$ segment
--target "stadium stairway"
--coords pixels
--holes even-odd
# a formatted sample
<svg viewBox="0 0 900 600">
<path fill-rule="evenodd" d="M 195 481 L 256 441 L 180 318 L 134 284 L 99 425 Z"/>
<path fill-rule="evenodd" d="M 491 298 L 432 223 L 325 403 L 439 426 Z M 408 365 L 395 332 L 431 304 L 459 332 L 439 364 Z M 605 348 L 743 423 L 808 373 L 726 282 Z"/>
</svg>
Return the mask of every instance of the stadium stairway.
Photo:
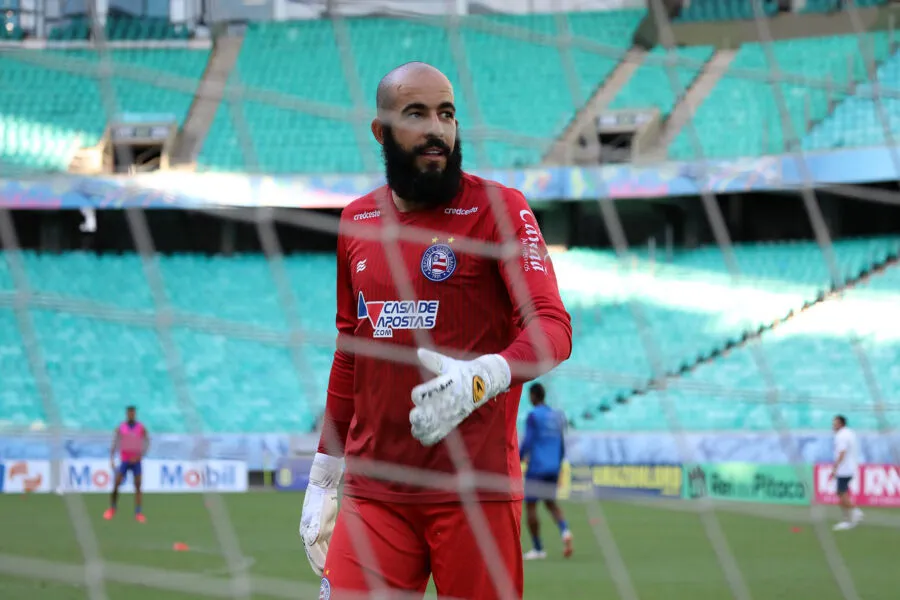
<svg viewBox="0 0 900 600">
<path fill-rule="evenodd" d="M 178 137 L 170 161 L 173 166 L 183 165 L 194 163 L 211 128 L 216 114 L 225 94 L 226 84 L 236 64 L 244 38 L 243 31 L 228 31 L 216 37 L 208 63 Z"/>
<path fill-rule="evenodd" d="M 555 143 L 551 146 L 544 159 L 544 163 L 555 164 L 565 164 L 570 162 L 567 155 L 571 148 L 577 147 L 576 142 L 583 131 L 590 127 L 593 120 L 597 114 L 604 110 L 634 75 L 646 58 L 646 51 L 637 47 L 628 50 L 622 59 L 605 80 L 601 82 L 592 95 L 582 106 L 562 132 Z"/>
<path fill-rule="evenodd" d="M 871 282 L 873 277 L 888 272 L 896 272 L 900 267 L 900 253 L 894 252 L 885 258 L 874 263 L 853 277 L 847 278 L 842 285 L 832 285 L 830 289 L 821 291 L 816 298 L 806 302 L 797 310 L 791 310 L 786 314 L 754 330 L 749 330 L 737 337 L 733 337 L 723 342 L 720 346 L 697 358 L 694 362 L 683 364 L 680 369 L 668 371 L 661 377 L 652 379 L 645 385 L 634 389 L 631 394 L 618 396 L 615 400 L 615 404 L 622 405 L 641 401 L 642 397 L 665 390 L 676 380 L 688 378 L 703 366 L 713 364 L 734 352 L 744 349 L 748 349 L 750 344 L 766 339 L 774 330 L 796 319 L 813 308 L 843 295 Z M 597 413 L 606 413 L 615 409 L 608 404 L 601 404 L 593 415 L 589 410 L 582 415 L 582 419 L 589 421 L 596 421 Z"/>
<path fill-rule="evenodd" d="M 704 66 L 701 72 L 686 91 L 685 95 L 679 100 L 665 122 L 655 152 L 650 153 L 652 158 L 664 159 L 666 151 L 671 141 L 675 139 L 685 125 L 694 115 L 696 111 L 725 73 L 734 59 L 737 51 L 732 49 L 721 49 L 716 51 L 712 57 Z"/>
</svg>

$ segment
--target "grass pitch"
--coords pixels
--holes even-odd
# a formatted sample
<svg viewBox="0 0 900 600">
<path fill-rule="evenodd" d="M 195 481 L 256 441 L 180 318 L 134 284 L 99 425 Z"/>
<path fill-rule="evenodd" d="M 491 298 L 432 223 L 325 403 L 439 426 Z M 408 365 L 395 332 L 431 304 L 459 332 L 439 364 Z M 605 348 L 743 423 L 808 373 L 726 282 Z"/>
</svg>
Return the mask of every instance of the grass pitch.
<svg viewBox="0 0 900 600">
<path fill-rule="evenodd" d="M 107 563 L 101 582 L 106 598 L 114 600 L 182 600 L 206 597 L 237 597 L 227 578 L 229 567 L 222 550 L 230 533 L 217 530 L 201 495 L 150 495 L 146 501 L 147 524 L 141 525 L 131 520 L 131 497 L 123 497 L 118 518 L 108 523 L 101 516 L 108 500 L 105 495 L 82 495 L 91 527 L 75 528 L 63 498 L 54 495 L 0 496 L 0 597 L 4 600 L 72 600 L 89 598 L 84 561 L 76 536 L 81 535 Z M 547 514 L 540 510 L 548 560 L 525 563 L 526 599 L 594 600 L 620 597 L 610 565 L 598 541 L 608 533 L 615 542 L 637 597 L 643 600 L 723 600 L 732 597 L 722 566 L 706 535 L 696 504 L 677 501 L 632 503 L 609 501 L 589 505 L 571 502 L 563 504 L 575 538 L 575 555 L 563 560 L 558 535 Z M 837 585 L 829 559 L 812 526 L 809 508 L 730 504 L 717 506 L 716 516 L 752 598 L 768 600 L 836 600 L 845 597 Z M 230 566 L 248 575 L 254 598 L 318 598 L 318 581 L 309 568 L 296 531 L 302 504 L 301 493 L 257 493 L 221 496 L 245 561 Z M 854 531 L 830 533 L 837 511 L 829 510 L 827 545 L 845 566 L 859 600 L 897 600 L 900 588 L 897 550 L 900 546 L 900 512 L 868 510 L 866 523 Z M 173 543 L 187 544 L 189 551 L 174 552 Z"/>
</svg>

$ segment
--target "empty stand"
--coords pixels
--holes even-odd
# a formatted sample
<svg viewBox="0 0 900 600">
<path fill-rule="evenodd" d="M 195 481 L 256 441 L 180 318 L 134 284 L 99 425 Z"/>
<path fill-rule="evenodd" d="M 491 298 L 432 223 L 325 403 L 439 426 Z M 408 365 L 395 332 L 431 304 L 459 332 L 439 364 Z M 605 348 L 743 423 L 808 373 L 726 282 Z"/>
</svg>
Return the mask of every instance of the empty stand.
<svg viewBox="0 0 900 600">
<path fill-rule="evenodd" d="M 669 429 L 658 392 L 631 396 L 661 370 L 668 373 L 693 364 L 729 342 L 802 308 L 831 286 L 829 273 L 814 243 L 738 245 L 735 253 L 743 278 L 734 282 L 718 249 L 706 248 L 678 254 L 671 264 L 651 264 L 637 256 L 635 266 L 623 267 L 611 252 L 576 249 L 553 257 L 563 297 L 573 317 L 575 347 L 570 361 L 544 379 L 553 402 L 563 408 L 577 428 L 625 431 Z M 323 407 L 334 342 L 334 259 L 329 253 L 287 256 L 285 266 L 305 339 L 295 353 L 286 345 L 287 324 L 265 256 L 209 257 L 193 255 L 159 256 L 158 262 L 173 310 L 194 320 L 176 322 L 173 334 L 190 395 L 207 431 L 309 431 Z M 185 431 L 191 421 L 178 400 L 160 341 L 153 328 L 153 301 L 137 255 L 24 254 L 32 289 L 53 298 L 74 298 L 82 308 L 72 311 L 33 308 L 32 313 L 55 397 L 67 427 L 105 430 L 126 403 L 136 402 L 155 431 Z M 898 289 L 895 278 L 873 278 L 869 285 L 878 302 L 837 306 L 840 313 L 805 313 L 763 336 L 784 400 L 790 426 L 807 426 L 822 418 L 812 400 L 818 395 L 865 399 L 842 321 L 872 317 L 866 343 L 885 394 L 896 396 L 900 388 L 900 371 L 896 366 L 900 344 L 883 319 Z M 772 427 L 761 399 L 742 400 L 741 391 L 760 394 L 765 390 L 747 349 L 737 349 L 684 374 L 680 387 L 671 392 L 683 427 L 692 430 Z M 0 308 L 0 369 L 7 374 L 0 396 L 4 424 L 23 428 L 45 420 L 11 308 Z M 896 238 L 837 241 L 835 251 L 843 275 L 855 276 L 900 250 Z M 0 295 L 13 289 L 5 261 L 0 261 Z M 101 320 L 82 309 L 91 303 L 106 307 L 107 319 Z M 599 405 L 611 406 L 610 412 L 597 413 Z"/>
<path fill-rule="evenodd" d="M 742 45 L 725 74 L 697 110 L 694 120 L 675 139 L 669 149 L 669 156 L 678 159 L 696 158 L 691 140 L 695 132 L 705 157 L 745 157 L 781 153 L 804 137 L 808 123 L 822 119 L 829 111 L 829 100 L 839 97 L 839 90 L 848 90 L 867 76 L 860 48 L 860 35 L 807 38 L 773 42 L 769 47 L 755 43 Z M 870 32 L 863 37 L 870 43 L 876 62 L 884 60 L 889 54 L 888 35 L 884 32 Z M 782 107 L 790 123 L 783 124 Z"/>
<path fill-rule="evenodd" d="M 109 80 L 110 86 L 95 76 L 99 53 L 87 50 L 47 51 L 26 51 L 4 54 L 0 71 L 0 161 L 8 166 L 44 171 L 65 171 L 77 149 L 96 145 L 100 140 L 110 114 L 116 112 L 172 113 L 181 121 L 190 107 L 196 85 L 205 67 L 209 51 L 178 49 L 131 50 L 111 50 L 108 54 L 117 71 Z M 178 82 L 185 89 L 171 89 L 170 77 L 180 78 Z M 139 81 L 129 77 L 134 72 L 145 77 Z"/>
<path fill-rule="evenodd" d="M 894 144 L 900 131 L 900 54 L 895 53 L 877 69 L 877 88 L 869 83 L 862 84 L 856 90 L 855 94 L 847 98 L 835 108 L 832 114 L 815 126 L 803 140 L 803 149 L 810 150 L 872 146 Z M 893 137 L 893 141 L 888 138 L 888 133 Z"/>
<path fill-rule="evenodd" d="M 262 170 L 275 173 L 349 173 L 380 168 L 379 148 L 368 132 L 368 117 L 355 128 L 346 111 L 354 107 L 354 93 L 370 115 L 374 112 L 374 90 L 381 77 L 397 65 L 413 60 L 427 61 L 446 72 L 454 84 L 465 149 L 465 167 L 519 167 L 538 163 L 544 151 L 613 69 L 631 42 L 631 33 L 642 18 L 643 10 L 564 14 L 563 25 L 590 47 L 574 47 L 565 53 L 557 43 L 560 32 L 560 15 L 506 15 L 467 17 L 461 21 L 458 35 L 438 25 L 386 18 L 348 19 L 337 25 L 329 21 L 253 23 L 248 28 L 231 84 L 269 93 L 271 100 L 223 103 L 197 161 L 208 170 Z M 479 124 L 496 132 L 477 146 L 467 134 L 467 129 Z M 251 147 L 243 147 L 235 123 L 245 122 Z M 471 80 L 471 90 L 463 85 L 459 75 L 463 66 Z M 339 51 L 338 36 L 346 36 L 349 46 L 343 56 Z M 337 108 L 335 117 L 323 113 Z M 353 81 L 359 82 L 358 89 L 350 89 Z"/>
<path fill-rule="evenodd" d="M 701 72 L 704 64 L 712 57 L 715 48 L 707 46 L 674 49 L 670 52 L 663 48 L 656 47 L 608 107 L 614 109 L 639 108 L 658 108 L 664 116 L 668 114 Z"/>
</svg>

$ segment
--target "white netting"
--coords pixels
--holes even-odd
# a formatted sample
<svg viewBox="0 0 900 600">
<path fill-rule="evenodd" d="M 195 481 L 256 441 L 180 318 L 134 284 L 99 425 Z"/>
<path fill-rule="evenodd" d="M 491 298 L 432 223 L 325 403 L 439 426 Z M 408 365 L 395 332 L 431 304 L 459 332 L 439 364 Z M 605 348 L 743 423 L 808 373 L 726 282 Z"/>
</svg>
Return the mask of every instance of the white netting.
<svg viewBox="0 0 900 600">
<path fill-rule="evenodd" d="M 12 311 L 50 435 L 59 449 L 67 432 L 42 347 L 32 314 L 36 308 L 153 329 L 165 360 L 164 365 L 186 433 L 201 436 L 206 430 L 174 331 L 186 329 L 286 348 L 304 391 L 305 411 L 320 414 L 324 406 L 309 401 L 324 391 L 322 368 L 311 363 L 303 348 L 331 346 L 334 336 L 323 332 L 300 307 L 298 284 L 286 267 L 276 225 L 289 226 L 298 232 L 337 233 L 336 217 L 266 208 L 227 212 L 208 210 L 214 216 L 255 225 L 286 326 L 269 327 L 175 309 L 168 292 L 144 211 L 127 208 L 127 221 L 152 299 L 152 310 L 146 311 L 37 288 L 32 284 L 9 212 L 0 213 L 0 238 L 12 287 L 0 295 L 1 306 Z M 716 71 L 708 62 L 675 51 L 675 35 L 661 2 L 652 3 L 659 41 L 672 47 L 667 54 L 633 53 L 630 44 L 610 45 L 573 31 L 563 12 L 555 13 L 552 32 L 539 24 L 479 17 L 402 12 L 393 2 L 393 20 L 442 28 L 454 68 L 453 81 L 459 103 L 465 107 L 462 139 L 481 169 L 512 166 L 493 163 L 498 142 L 515 146 L 519 152 L 547 155 L 568 120 L 545 136 L 496 126 L 484 113 L 497 110 L 495 96 L 484 100 L 473 72 L 481 57 L 472 56 L 473 31 L 528 45 L 538 61 L 542 47 L 553 49 L 560 62 L 552 81 L 563 80 L 577 108 L 590 100 L 587 85 L 576 63 L 587 56 L 619 65 L 634 58 L 642 65 L 663 64 L 676 108 L 690 88 L 679 69 Z M 629 313 L 650 374 L 623 372 L 584 359 L 560 365 L 551 378 L 605 383 L 622 389 L 647 387 L 678 452 L 666 459 L 683 464 L 702 463 L 688 434 L 693 428 L 674 404 L 687 392 L 766 406 L 782 452 L 801 476 L 805 462 L 783 411 L 793 405 L 815 404 L 835 413 L 845 399 L 837 394 L 821 398 L 782 387 L 749 316 L 741 329 L 757 385 L 730 387 L 701 379 L 680 381 L 664 358 L 666 333 L 650 320 L 637 291 L 653 274 L 644 261 L 639 267 L 615 202 L 601 197 L 597 202 L 614 251 L 614 272 L 603 270 L 604 283 L 619 287 L 622 308 Z M 63 498 L 82 553 L 83 567 L 16 555 L 14 546 L 0 545 L 0 572 L 85 586 L 91 599 L 110 598 L 109 583 L 124 583 L 194 596 L 315 598 L 319 584 L 250 573 L 238 530 L 221 495 L 206 492 L 204 501 L 227 572 L 215 576 L 131 565 L 101 554 L 83 496 L 69 493 Z M 255 136 L 253 113 L 263 105 L 349 124 L 352 129 L 339 152 L 359 152 L 359 168 L 371 174 L 382 170 L 369 133 L 374 92 L 353 49 L 353 31 L 339 8 L 325 21 L 337 44 L 334 65 L 343 74 L 350 101 L 349 106 L 261 84 L 258 73 L 233 70 L 213 131 L 221 131 L 223 114 L 245 171 L 265 172 L 272 164 Z M 858 40 L 865 77 L 858 81 L 836 81 L 781 71 L 768 17 L 756 2 L 754 25 L 764 62 L 756 68 L 724 66 L 730 78 L 770 82 L 766 131 L 776 122 L 784 152 L 795 152 L 796 167 L 806 184 L 797 188 L 828 273 L 821 289 L 857 284 L 838 263 L 801 143 L 794 106 L 784 98 L 800 89 L 828 89 L 840 98 L 849 97 L 866 79 L 887 144 L 894 146 L 886 105 L 896 103 L 896 92 L 882 90 L 875 77 L 879 60 L 855 3 L 844 7 Z M 458 470 L 456 475 L 425 472 L 389 464 L 368 464 L 371 477 L 458 491 L 481 550 L 481 558 L 490 568 L 498 595 L 512 598 L 512 585 L 499 560 L 482 508 L 474 499 L 474 487 L 502 489 L 508 483 L 472 470 L 459 436 L 452 434 L 446 441 Z M 118 111 L 116 79 L 192 94 L 196 78 L 108 60 L 113 51 L 102 34 L 94 39 L 100 61 L 22 49 L 7 51 L 18 61 L 96 77 L 107 116 Z M 694 506 L 732 598 L 754 597 L 721 522 L 717 504 L 702 498 Z M 642 597 L 599 501 L 582 500 L 593 534 L 619 598 Z M 721 204 L 712 189 L 702 187 L 702 211 L 726 264 L 724 288 L 736 295 L 753 291 L 753 281 L 741 272 Z M 862 598 L 819 506 L 810 506 L 808 515 L 831 576 L 845 599 Z M 852 353 L 839 359 L 859 361 L 878 431 L 889 432 L 897 398 L 884 398 L 865 345 L 854 334 L 848 338 Z M 433 234 L 388 222 L 381 239 L 401 299 L 414 299 L 413 287 L 398 255 L 400 239 L 427 241 Z M 459 251 L 499 259 L 518 253 L 517 244 L 494 245 L 478 240 L 458 240 Z M 416 360 L 409 350 L 357 340 L 351 350 L 409 363 Z M 896 205 L 896 193 L 843 185 L 830 193 Z M 679 133 L 696 160 L 704 160 L 704 134 L 695 132 L 695 121 L 687 117 Z M 356 550 L 367 564 L 379 564 L 365 536 L 355 531 Z M 511 240 L 513 229 L 496 195 L 491 198 L 504 238 Z M 507 112 L 534 110 L 511 91 Z M 297 569 L 307 569 L 299 538 L 292 549 Z M 580 319 L 591 318 L 591 309 L 572 309 L 576 338 Z M 514 296 L 528 295 L 521 277 L 511 282 Z M 579 158 L 574 145 L 565 149 L 564 165 Z M 350 226 L 346 235 L 369 235 L 370 228 Z M 18 164 L 0 165 L 4 175 L 21 173 Z M 285 530 L 294 531 L 301 512 L 298 500 L 295 521 L 282 523 Z M 416 330 L 416 343 L 429 346 L 427 331 Z M 418 59 L 413 35 L 407 59 Z M 374 569 L 370 586 L 384 587 Z M 785 314 L 770 314 L 767 323 L 777 323 Z M 546 340 L 535 345 L 547 357 Z M 576 343 L 576 352 L 590 351 Z"/>
</svg>

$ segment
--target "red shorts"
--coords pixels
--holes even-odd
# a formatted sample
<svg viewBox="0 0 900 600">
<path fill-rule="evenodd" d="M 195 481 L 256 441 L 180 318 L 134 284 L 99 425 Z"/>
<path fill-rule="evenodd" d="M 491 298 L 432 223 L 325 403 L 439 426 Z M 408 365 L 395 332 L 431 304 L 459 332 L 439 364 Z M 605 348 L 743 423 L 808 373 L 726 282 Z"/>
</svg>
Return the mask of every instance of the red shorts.
<svg viewBox="0 0 900 600">
<path fill-rule="evenodd" d="M 386 597 L 422 597 L 431 574 L 440 598 L 457 598 L 469 600 L 521 599 L 523 594 L 523 562 L 520 537 L 522 503 L 502 501 L 475 503 L 482 516 L 473 523 L 462 504 L 397 504 L 344 496 L 327 555 L 320 595 L 322 600 L 338 600 L 369 597 L 366 592 L 388 589 L 394 591 Z M 410 594 L 397 594 L 402 589 Z"/>
</svg>

